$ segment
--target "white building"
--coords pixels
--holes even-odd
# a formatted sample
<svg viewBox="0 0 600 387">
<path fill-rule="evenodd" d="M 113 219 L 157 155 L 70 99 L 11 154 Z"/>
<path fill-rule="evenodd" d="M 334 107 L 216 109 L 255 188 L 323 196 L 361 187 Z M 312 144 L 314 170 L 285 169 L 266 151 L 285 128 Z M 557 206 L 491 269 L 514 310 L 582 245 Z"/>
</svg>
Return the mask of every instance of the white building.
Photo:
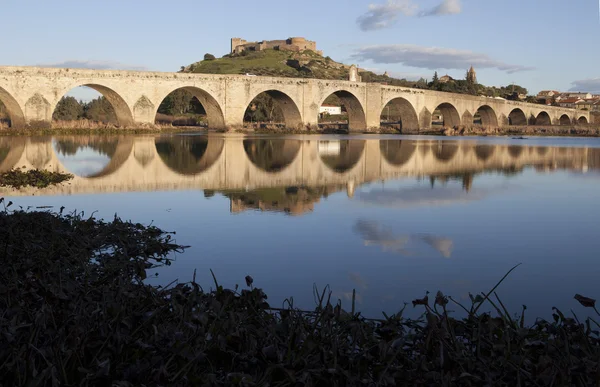
<svg viewBox="0 0 600 387">
<path fill-rule="evenodd" d="M 341 106 L 330 105 L 328 104 L 324 104 L 320 107 L 319 112 L 321 114 L 338 115 L 342 115 Z"/>
</svg>

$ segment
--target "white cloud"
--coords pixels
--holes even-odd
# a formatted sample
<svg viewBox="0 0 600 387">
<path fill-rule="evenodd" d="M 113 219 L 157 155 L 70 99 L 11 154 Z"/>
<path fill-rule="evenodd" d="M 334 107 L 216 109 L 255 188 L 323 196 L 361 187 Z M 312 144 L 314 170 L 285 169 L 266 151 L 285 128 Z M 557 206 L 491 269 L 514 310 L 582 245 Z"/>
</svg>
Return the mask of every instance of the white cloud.
<svg viewBox="0 0 600 387">
<path fill-rule="evenodd" d="M 432 16 L 451 15 L 458 14 L 462 11 L 461 0 L 443 0 L 442 3 L 431 9 L 417 12 L 419 7 L 411 0 L 389 0 L 383 4 L 369 4 L 368 11 L 356 20 L 361 30 L 366 31 L 377 30 L 390 27 L 396 23 L 400 15 L 409 16 L 414 16 L 418 14 L 421 17 Z"/>
<path fill-rule="evenodd" d="M 569 91 L 582 91 L 594 93 L 600 93 L 600 78 L 588 78 L 590 79 L 577 80 L 572 82 L 572 86 Z"/>
<path fill-rule="evenodd" d="M 149 70 L 144 66 L 134 65 L 130 65 L 114 61 L 90 60 L 67 60 L 62 62 L 47 64 L 40 64 L 37 66 L 44 67 L 67 68 L 81 68 L 85 69 L 108 70 L 133 70 L 142 71 Z"/>
<path fill-rule="evenodd" d="M 389 0 L 384 4 L 370 4 L 366 13 L 358 18 L 357 21 L 361 30 L 366 31 L 382 29 L 389 27 L 395 23 L 400 15 L 413 16 L 417 10 L 417 6 L 412 3 L 412 0 Z"/>
<path fill-rule="evenodd" d="M 423 17 L 428 16 L 452 15 L 461 13 L 462 9 L 460 0 L 443 0 L 441 4 L 427 11 L 421 12 L 419 16 Z"/>
<path fill-rule="evenodd" d="M 459 69 L 463 70 L 472 65 L 477 69 L 488 68 L 495 68 L 508 73 L 513 73 L 521 71 L 533 70 L 535 68 L 526 66 L 510 64 L 497 60 L 491 58 L 487 55 L 466 50 L 450 49 L 435 47 L 428 47 L 406 44 L 397 44 L 393 45 L 379 45 L 367 46 L 356 49 L 351 57 L 353 60 L 362 61 L 371 61 L 377 64 L 402 64 L 406 66 L 421 68 L 425 68 L 430 70 L 447 69 Z"/>
</svg>

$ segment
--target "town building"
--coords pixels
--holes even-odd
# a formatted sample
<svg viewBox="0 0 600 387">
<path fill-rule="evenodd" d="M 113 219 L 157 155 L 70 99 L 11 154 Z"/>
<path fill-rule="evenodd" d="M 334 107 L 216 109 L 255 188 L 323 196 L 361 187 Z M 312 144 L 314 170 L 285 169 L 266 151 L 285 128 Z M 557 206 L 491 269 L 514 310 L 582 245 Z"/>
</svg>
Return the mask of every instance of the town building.
<svg viewBox="0 0 600 387">
<path fill-rule="evenodd" d="M 285 40 L 272 40 L 268 41 L 264 40 L 259 42 L 249 42 L 240 38 L 231 38 L 231 54 L 236 53 L 238 54 L 244 51 L 260 51 L 268 49 L 299 52 L 305 50 L 310 50 L 322 55 L 322 51 L 317 50 L 316 42 L 307 40 L 302 37 L 292 37 Z"/>
<path fill-rule="evenodd" d="M 590 99 L 593 97 L 591 93 L 585 92 L 565 92 L 567 93 L 562 93 L 555 99 L 558 101 L 562 100 L 560 99 L 571 98 Z"/>
<path fill-rule="evenodd" d="M 319 109 L 320 116 L 321 115 L 341 115 L 342 113 L 341 106 L 332 105 L 330 104 L 323 104 Z"/>
<path fill-rule="evenodd" d="M 568 108 L 572 108 L 572 109 L 576 108 L 578 102 L 584 101 L 581 98 L 577 97 L 573 97 L 571 98 L 564 98 L 556 101 L 556 104 L 561 107 Z"/>
</svg>

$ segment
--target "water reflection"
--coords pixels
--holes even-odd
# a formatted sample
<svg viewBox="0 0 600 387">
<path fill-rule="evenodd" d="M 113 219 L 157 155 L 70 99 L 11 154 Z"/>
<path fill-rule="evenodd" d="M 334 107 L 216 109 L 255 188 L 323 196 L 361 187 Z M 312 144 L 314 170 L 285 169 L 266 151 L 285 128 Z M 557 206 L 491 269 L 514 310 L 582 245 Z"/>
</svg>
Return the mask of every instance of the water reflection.
<svg viewBox="0 0 600 387">
<path fill-rule="evenodd" d="M 274 139 L 247 139 L 243 141 L 243 147 L 248 157 L 255 166 L 266 172 L 272 173 L 282 171 L 294 161 L 301 147 L 301 142 L 296 140 Z"/>
<path fill-rule="evenodd" d="M 361 140 L 327 140 L 318 142 L 318 151 L 321 159 L 329 168 L 338 173 L 344 173 L 350 170 L 358 163 L 362 156 L 365 145 L 365 141 Z"/>
<path fill-rule="evenodd" d="M 115 165 L 112 169 L 105 171 L 114 157 L 119 143 L 119 138 L 115 137 L 77 136 L 70 137 L 58 137 L 53 140 L 53 146 L 59 160 L 66 169 L 77 176 L 86 177 L 90 177 L 102 175 L 103 171 L 108 174 L 120 165 Z M 32 163 L 36 168 L 40 168 L 39 165 L 43 166 L 49 163 L 52 157 L 51 154 L 45 154 L 45 158 L 42 162 Z M 120 157 L 123 162 L 128 156 L 127 152 Z M 38 147 L 36 154 L 43 154 Z"/>
<path fill-rule="evenodd" d="M 395 166 L 402 166 L 412 158 L 415 151 L 417 147 L 417 142 L 408 140 L 381 140 L 380 143 L 380 149 L 383 156 L 387 162 Z"/>
<path fill-rule="evenodd" d="M 220 156 L 223 149 L 224 143 L 223 139 L 217 138 L 209 138 L 205 136 L 191 135 L 179 135 L 175 136 L 158 137 L 155 141 L 156 150 L 161 159 L 170 170 L 183 175 L 195 175 L 203 172 L 212 166 Z M 151 156 L 148 154 L 141 153 L 138 160 L 143 166 L 151 161 Z"/>
<path fill-rule="evenodd" d="M 8 137 L 0 138 L 0 171 L 16 167 L 43 168 L 77 174 L 68 186 L 51 187 L 39 192 L 46 194 L 167 189 L 172 190 L 195 189 L 216 192 L 230 199 L 232 213 L 249 210 L 272 211 L 298 215 L 313 211 L 320 198 L 342 191 L 361 202 L 381 206 L 404 207 L 471 202 L 508 190 L 507 186 L 483 187 L 477 185 L 483 175 L 493 173 L 509 177 L 523 173 L 530 166 L 541 172 L 561 169 L 589 172 L 600 167 L 600 152 L 599 148 L 546 146 L 537 146 L 526 141 L 499 143 L 487 140 L 443 141 L 436 140 L 324 138 L 314 142 L 310 136 L 303 138 L 272 138 L 208 135 L 161 135 L 157 136 L 108 136 Z M 363 191 L 360 186 L 375 181 L 385 181 L 395 179 L 429 179 L 430 186 L 383 189 L 375 187 Z M 20 195 L 34 194 L 26 189 L 12 193 Z M 446 184 L 450 181 L 460 181 L 463 187 Z M 3 187 L 4 194 L 12 191 Z"/>
<path fill-rule="evenodd" d="M 279 212 L 291 215 L 301 215 L 314 211 L 314 205 L 319 202 L 322 197 L 328 197 L 331 193 L 344 188 L 332 187 L 294 187 L 258 189 L 249 191 L 221 191 L 218 193 L 230 199 L 230 211 L 233 213 L 239 213 L 251 210 Z M 210 196 L 214 195 L 214 192 L 210 191 Z"/>
<path fill-rule="evenodd" d="M 383 251 L 387 251 L 397 253 L 406 256 L 414 256 L 419 254 L 419 244 L 423 244 L 431 247 L 437 251 L 445 258 L 451 258 L 453 247 L 453 239 L 427 234 L 397 235 L 392 232 L 390 228 L 385 227 L 377 221 L 370 221 L 361 219 L 356 222 L 354 228 L 355 232 L 362 238 L 366 246 L 375 245 L 381 247 Z"/>
</svg>

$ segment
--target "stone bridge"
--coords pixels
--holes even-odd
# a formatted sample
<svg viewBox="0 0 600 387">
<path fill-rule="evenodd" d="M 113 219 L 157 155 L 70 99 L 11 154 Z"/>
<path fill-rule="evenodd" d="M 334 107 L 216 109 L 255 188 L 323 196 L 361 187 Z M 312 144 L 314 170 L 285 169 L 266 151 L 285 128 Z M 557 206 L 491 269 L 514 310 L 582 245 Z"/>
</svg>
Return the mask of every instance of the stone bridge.
<svg viewBox="0 0 600 387">
<path fill-rule="evenodd" d="M 529 165 L 541 167 L 587 169 L 591 162 L 593 168 L 600 168 L 600 149 L 486 144 L 477 141 L 372 139 L 341 139 L 330 136 L 294 136 L 289 138 L 249 137 L 236 134 L 201 136 L 153 136 L 104 138 L 103 143 L 81 143 L 101 150 L 111 157 L 102 170 L 85 176 L 76 176 L 68 183 L 40 190 L 0 188 L 0 196 L 42 195 L 194 189 L 215 190 L 249 190 L 272 187 L 306 186 L 313 187 L 336 185 L 347 186 L 349 196 L 359 184 L 396 178 L 467 174 L 488 171 L 512 172 Z M 44 140 L 20 137 L 0 138 L 0 172 L 17 167 L 44 169 L 72 173 L 62 161 L 69 145 L 76 144 L 82 137 L 50 137 Z"/>
<path fill-rule="evenodd" d="M 431 128 L 434 111 L 441 113 L 444 127 L 473 126 L 475 116 L 483 127 L 497 127 L 511 125 L 570 125 L 590 122 L 589 112 L 585 111 L 483 97 L 390 86 L 372 83 L 330 80 L 178 73 L 125 71 L 110 71 L 29 67 L 0 67 L 0 99 L 7 108 L 13 125 L 23 125 L 33 122 L 50 121 L 55 108 L 60 99 L 73 88 L 85 86 L 95 89 L 107 98 L 113 106 L 120 124 L 126 126 L 154 123 L 158 107 L 168 94 L 179 89 L 187 90 L 197 97 L 206 110 L 209 127 L 216 129 L 242 127 L 245 110 L 255 97 L 262 93 L 268 93 L 277 103 L 282 110 L 286 126 L 293 129 L 313 127 L 318 124 L 319 109 L 326 98 L 333 94 L 338 96 L 348 111 L 348 126 L 350 131 L 362 131 L 379 128 L 385 108 L 390 102 L 399 114 L 403 132 L 416 132 Z"/>
</svg>

